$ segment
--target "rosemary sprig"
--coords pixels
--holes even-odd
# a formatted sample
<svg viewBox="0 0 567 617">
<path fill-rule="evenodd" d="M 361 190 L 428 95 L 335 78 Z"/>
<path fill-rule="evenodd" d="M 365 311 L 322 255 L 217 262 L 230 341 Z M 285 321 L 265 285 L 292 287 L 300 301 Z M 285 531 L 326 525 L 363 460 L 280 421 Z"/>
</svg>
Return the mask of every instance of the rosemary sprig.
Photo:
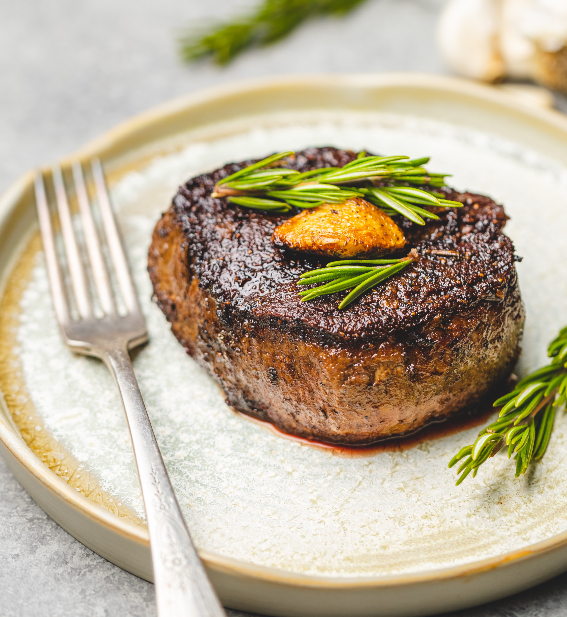
<svg viewBox="0 0 567 617">
<path fill-rule="evenodd" d="M 321 296 L 337 293 L 342 291 L 351 290 L 349 294 L 338 305 L 338 309 L 345 309 L 359 297 L 382 282 L 399 272 L 416 259 L 417 255 L 413 251 L 409 256 L 402 259 L 350 260 L 333 261 L 322 268 L 310 271 L 301 275 L 298 285 L 308 285 L 318 283 L 325 283 L 317 287 L 299 292 L 302 301 L 309 301 Z"/>
<path fill-rule="evenodd" d="M 531 462 L 542 458 L 547 448 L 553 427 L 556 410 L 567 401 L 567 327 L 564 327 L 548 347 L 548 356 L 552 358 L 551 363 L 533 372 L 518 383 L 513 391 L 495 401 L 494 407 L 502 407 L 498 419 L 480 432 L 474 444 L 463 447 L 449 463 L 449 468 L 461 462 L 457 471 L 460 475 L 456 484 L 459 485 L 472 471 L 474 478 L 480 466 L 490 457 L 495 455 L 505 444 L 508 448 L 508 458 L 514 457 L 516 464 L 516 477 L 524 474 Z"/>
<path fill-rule="evenodd" d="M 237 18 L 233 21 L 212 28 L 207 32 L 191 31 L 180 39 L 180 50 L 182 58 L 186 61 L 191 61 L 211 55 L 218 65 L 226 65 L 249 47 L 269 45 L 286 37 L 303 22 L 311 18 L 327 15 L 341 16 L 351 11 L 366 0 L 264 0 L 260 6 L 248 15 Z"/>
<path fill-rule="evenodd" d="M 443 194 L 416 188 L 408 185 L 415 184 L 436 187 L 444 186 L 448 174 L 430 173 L 422 166 L 429 162 L 429 158 L 410 159 L 405 156 L 368 156 L 363 152 L 353 161 L 341 167 L 324 168 L 303 172 L 274 166 L 279 160 L 295 154 L 290 151 L 276 154 L 236 172 L 217 183 L 212 197 L 226 197 L 229 201 L 245 207 L 286 213 L 293 207 L 305 209 L 316 207 L 324 203 L 340 203 L 355 197 L 362 197 L 393 216 L 401 215 L 420 225 L 425 225 L 425 219 L 439 219 L 437 215 L 421 207 L 425 205 L 440 207 L 461 207 L 462 203 L 444 199 Z"/>
</svg>

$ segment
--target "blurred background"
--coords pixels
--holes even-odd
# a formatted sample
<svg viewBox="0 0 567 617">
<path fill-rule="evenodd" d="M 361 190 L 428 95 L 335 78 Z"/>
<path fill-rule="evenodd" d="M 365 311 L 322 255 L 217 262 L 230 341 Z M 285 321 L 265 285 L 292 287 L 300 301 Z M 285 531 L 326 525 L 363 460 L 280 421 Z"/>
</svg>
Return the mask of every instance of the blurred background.
<svg viewBox="0 0 567 617">
<path fill-rule="evenodd" d="M 492 81 L 541 82 L 557 92 L 534 91 L 539 104 L 552 104 L 567 112 L 567 98 L 558 92 L 567 84 L 567 0 L 452 0 L 450 6 L 446 0 L 334 0 L 350 11 L 343 16 L 325 16 L 308 20 L 276 44 L 248 49 L 224 66 L 217 65 L 209 56 L 193 62 L 183 61 L 179 41 L 189 33 L 202 32 L 219 23 L 242 23 L 241 15 L 251 15 L 263 0 L 137 0 L 0 0 L 0 193 L 28 169 L 55 161 L 123 120 L 171 98 L 230 81 L 294 73 L 407 71 L 462 75 Z M 155 616 L 152 586 L 122 571 L 90 552 L 53 523 L 22 490 L 0 459 L 0 616 Z M 548 617 L 567 613 L 567 575 L 505 601 L 459 613 L 463 617 L 522 615 Z M 289 0 L 277 3 L 285 11 L 303 11 L 305 3 L 325 0 Z M 204 48 L 193 45 L 189 53 Z"/>
<path fill-rule="evenodd" d="M 284 39 L 270 46 L 249 49 L 221 68 L 208 58 L 186 64 L 181 58 L 179 41 L 185 34 L 220 23 L 240 22 L 243 16 L 252 15 L 263 0 L 45 0 L 0 0 L 0 191 L 27 169 L 56 159 L 130 116 L 171 98 L 228 81 L 289 73 L 407 71 L 453 73 L 457 71 L 497 79 L 507 71 L 492 57 L 499 54 L 490 48 L 493 41 L 498 39 L 493 8 L 503 0 L 453 0 L 443 45 L 439 41 L 439 17 L 448 2 L 441 0 L 333 0 L 335 5 L 352 10 L 343 16 L 323 16 L 306 21 Z M 566 30 L 567 0 L 504 0 L 513 5 L 533 4 L 553 27 Z M 330 5 L 332 0 L 267 0 L 283 13 L 282 20 L 301 13 L 310 4 Z M 545 21 L 536 34 L 551 28 Z M 524 21 L 534 22 L 529 12 Z"/>
</svg>

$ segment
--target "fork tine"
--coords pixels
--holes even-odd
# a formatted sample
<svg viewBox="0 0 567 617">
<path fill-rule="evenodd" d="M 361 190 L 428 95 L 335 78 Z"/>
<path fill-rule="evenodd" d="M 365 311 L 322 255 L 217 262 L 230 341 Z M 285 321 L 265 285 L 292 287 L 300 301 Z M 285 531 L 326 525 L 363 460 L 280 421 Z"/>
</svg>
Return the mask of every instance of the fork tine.
<svg viewBox="0 0 567 617">
<path fill-rule="evenodd" d="M 139 313 L 140 310 L 136 293 L 132 281 L 128 265 L 120 237 L 113 214 L 101 164 L 98 158 L 91 159 L 91 165 L 101 213 L 111 257 L 116 273 L 119 285 L 127 308 L 130 313 Z"/>
<path fill-rule="evenodd" d="M 86 278 L 73 227 L 72 220 L 61 170 L 58 164 L 52 168 L 52 174 L 56 195 L 62 233 L 73 290 L 79 313 L 83 318 L 88 318 L 92 316 L 92 312 Z"/>
<path fill-rule="evenodd" d="M 73 163 L 72 168 L 77 197 L 81 214 L 87 248 L 100 301 L 103 310 L 106 315 L 114 315 L 116 311 L 109 279 L 103 257 L 99 238 L 93 218 L 83 175 L 81 162 L 77 161 Z"/>
<path fill-rule="evenodd" d="M 61 326 L 65 326 L 69 321 L 69 312 L 62 278 L 57 256 L 49 209 L 45 191 L 42 173 L 38 171 L 35 177 L 35 188 L 36 204 L 45 257 L 55 313 L 58 321 Z"/>
</svg>

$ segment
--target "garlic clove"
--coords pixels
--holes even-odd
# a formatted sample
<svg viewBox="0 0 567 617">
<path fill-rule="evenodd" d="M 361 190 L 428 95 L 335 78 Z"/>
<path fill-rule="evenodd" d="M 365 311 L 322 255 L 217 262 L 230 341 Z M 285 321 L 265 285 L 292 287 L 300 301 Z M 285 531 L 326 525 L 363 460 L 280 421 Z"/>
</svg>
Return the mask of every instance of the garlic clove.
<svg viewBox="0 0 567 617">
<path fill-rule="evenodd" d="M 447 63 L 456 73 L 470 78 L 488 81 L 494 81 L 503 77 L 505 72 L 505 66 L 500 52 L 498 40 L 500 8 L 500 0 L 450 0 L 442 12 L 438 26 L 437 38 L 440 49 Z"/>
<path fill-rule="evenodd" d="M 522 79 L 532 77 L 535 69 L 535 59 L 537 48 L 535 41 L 529 36 L 526 21 L 526 14 L 530 12 L 530 0 L 503 0 L 499 40 L 501 52 L 506 68 L 506 74 L 511 77 Z"/>
<path fill-rule="evenodd" d="M 532 78 L 550 87 L 567 91 L 567 0 L 503 0 L 501 38 L 501 47 L 508 75 L 521 78 Z"/>
</svg>

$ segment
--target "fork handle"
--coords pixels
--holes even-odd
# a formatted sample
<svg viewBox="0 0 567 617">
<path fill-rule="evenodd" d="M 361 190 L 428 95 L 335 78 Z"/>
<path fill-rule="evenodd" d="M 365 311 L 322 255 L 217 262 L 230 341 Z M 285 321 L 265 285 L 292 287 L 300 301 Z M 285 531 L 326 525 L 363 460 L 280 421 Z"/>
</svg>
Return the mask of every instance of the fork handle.
<svg viewBox="0 0 567 617">
<path fill-rule="evenodd" d="M 111 371 L 119 388 L 131 436 L 145 507 L 150 539 L 158 615 L 162 617 L 225 617 L 225 613 L 210 582 L 193 543 L 179 507 L 144 404 L 126 345 L 120 345 L 104 350 L 103 359 Z"/>
</svg>

